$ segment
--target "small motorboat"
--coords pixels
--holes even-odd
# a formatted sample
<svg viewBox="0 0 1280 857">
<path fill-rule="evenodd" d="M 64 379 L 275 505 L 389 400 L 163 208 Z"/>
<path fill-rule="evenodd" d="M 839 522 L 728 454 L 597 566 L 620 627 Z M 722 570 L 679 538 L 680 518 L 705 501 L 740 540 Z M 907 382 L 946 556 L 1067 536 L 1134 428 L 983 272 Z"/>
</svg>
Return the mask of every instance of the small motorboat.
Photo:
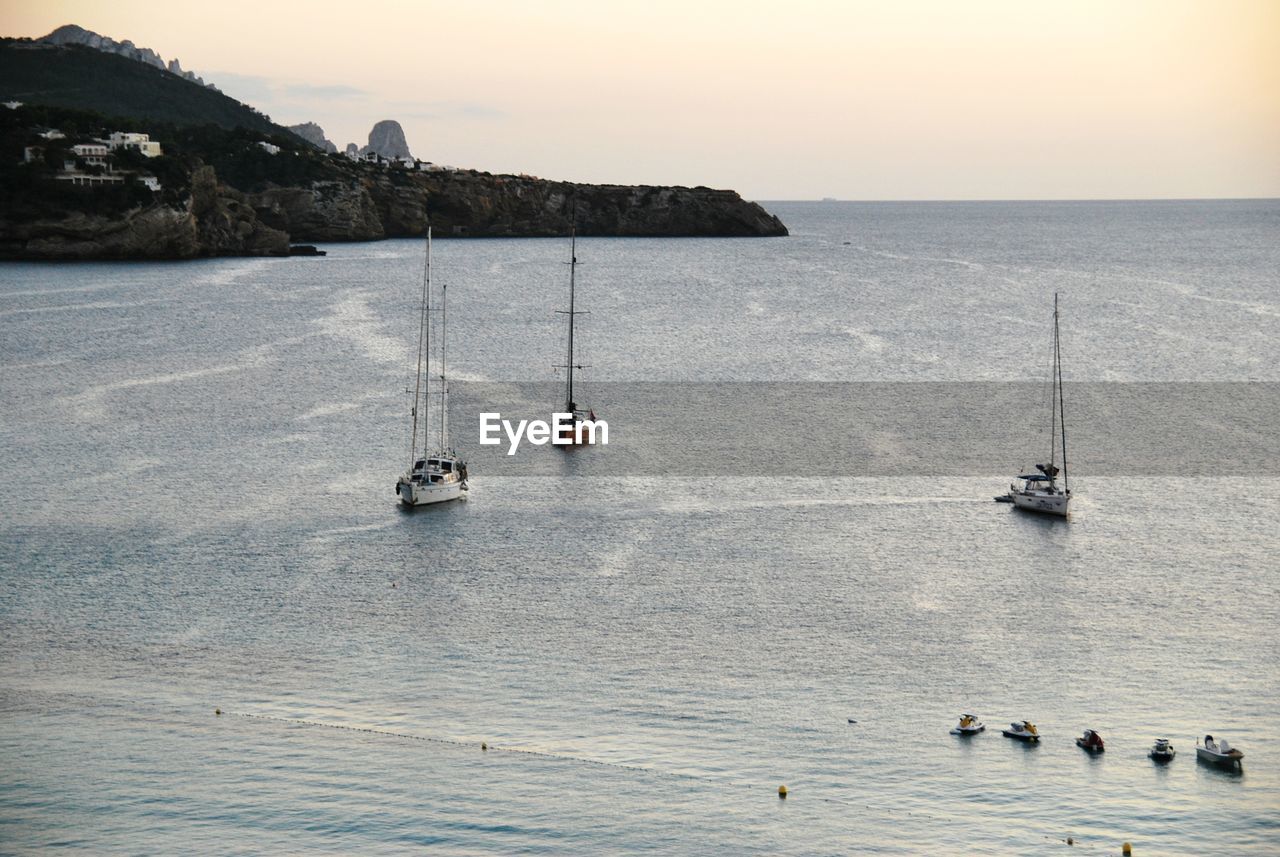
<svg viewBox="0 0 1280 857">
<path fill-rule="evenodd" d="M 1085 730 L 1082 736 L 1075 739 L 1075 743 L 1081 748 L 1092 753 L 1102 753 L 1105 749 L 1104 742 L 1100 734 L 1093 730 Z"/>
<path fill-rule="evenodd" d="M 981 722 L 972 714 L 964 714 L 960 716 L 958 725 L 949 731 L 951 735 L 973 735 L 985 731 L 985 725 Z"/>
<path fill-rule="evenodd" d="M 1002 730 L 1002 734 L 1006 737 L 1012 738 L 1028 742 L 1038 742 L 1040 738 L 1038 731 L 1035 725 L 1029 721 L 1022 721 L 1020 722 L 1012 722 L 1008 729 Z"/>
<path fill-rule="evenodd" d="M 1244 755 L 1240 750 L 1230 747 L 1226 740 L 1216 741 L 1212 735 L 1206 735 L 1201 743 L 1197 742 L 1197 758 L 1210 763 L 1225 765 L 1239 765 Z"/>
<path fill-rule="evenodd" d="M 1149 753 L 1150 757 L 1155 761 L 1160 762 L 1167 762 L 1172 760 L 1176 754 L 1176 751 L 1168 740 L 1163 738 L 1157 738 Z"/>
</svg>

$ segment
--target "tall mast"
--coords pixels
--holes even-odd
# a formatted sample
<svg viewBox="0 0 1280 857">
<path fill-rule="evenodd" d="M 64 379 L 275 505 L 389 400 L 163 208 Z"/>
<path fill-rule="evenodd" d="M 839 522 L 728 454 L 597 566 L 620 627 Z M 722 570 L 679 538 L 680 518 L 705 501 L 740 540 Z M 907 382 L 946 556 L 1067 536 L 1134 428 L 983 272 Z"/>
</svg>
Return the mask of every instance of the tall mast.
<svg viewBox="0 0 1280 857">
<path fill-rule="evenodd" d="M 1051 423 L 1050 444 L 1051 448 L 1049 477 L 1052 479 L 1054 475 L 1052 471 L 1056 463 L 1057 408 L 1057 384 L 1058 380 L 1057 369 L 1057 347 L 1058 329 L 1057 325 L 1058 309 L 1058 293 L 1055 292 L 1054 317 L 1054 329 L 1052 341 L 1051 386 L 1050 404 L 1051 408 Z"/>
<path fill-rule="evenodd" d="M 423 375 L 424 390 L 423 395 L 423 443 L 424 457 L 430 453 L 429 442 L 430 368 L 430 330 L 431 266 L 432 258 L 431 235 L 431 227 L 428 225 L 427 238 L 427 255 L 423 310 L 425 320 L 423 338 L 427 364 L 427 370 Z"/>
<path fill-rule="evenodd" d="M 1060 426 L 1063 456 L 1063 465 L 1064 487 L 1069 491 L 1069 478 L 1067 464 L 1067 451 L 1065 425 L 1065 411 L 1061 364 L 1058 304 L 1057 292 L 1055 295 L 1054 334 L 1055 367 L 1058 396 L 1058 406 L 1060 414 Z"/>
<path fill-rule="evenodd" d="M 571 231 L 570 307 L 569 311 L 567 376 L 566 408 L 574 402 L 573 389 L 574 354 L 575 291 L 576 253 L 576 226 Z"/>
<path fill-rule="evenodd" d="M 447 450 L 447 386 L 445 370 L 446 314 L 447 284 L 442 284 L 440 349 L 441 347 L 440 368 L 441 396 L 440 421 L 440 447 L 442 451 Z"/>
<path fill-rule="evenodd" d="M 424 268 L 423 288 L 420 304 L 420 324 L 416 375 L 414 392 L 415 396 L 412 413 L 413 421 L 411 435 L 409 469 L 411 472 L 416 459 L 416 450 L 419 409 L 422 399 L 422 382 L 424 345 L 426 334 L 426 322 L 428 315 L 430 272 L 430 252 L 431 230 L 429 226 L 427 232 L 426 261 Z"/>
</svg>

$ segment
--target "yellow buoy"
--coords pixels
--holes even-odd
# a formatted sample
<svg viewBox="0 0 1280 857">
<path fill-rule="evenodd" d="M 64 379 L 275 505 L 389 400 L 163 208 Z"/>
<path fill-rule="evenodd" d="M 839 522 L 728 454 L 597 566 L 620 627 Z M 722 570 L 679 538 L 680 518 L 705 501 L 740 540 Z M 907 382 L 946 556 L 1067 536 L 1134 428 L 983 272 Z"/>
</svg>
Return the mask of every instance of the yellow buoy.
<svg viewBox="0 0 1280 857">
<path fill-rule="evenodd" d="M 1070 846 L 1074 845 L 1074 841 L 1072 837 L 1069 836 L 1066 840 L 1066 844 Z"/>
<path fill-rule="evenodd" d="M 1132 854 L 1132 845 L 1128 842 L 1124 842 L 1122 845 L 1122 854 L 1126 857 L 1130 857 Z"/>
<path fill-rule="evenodd" d="M 219 717 L 222 713 L 220 709 L 221 708 L 215 708 L 215 715 Z"/>
<path fill-rule="evenodd" d="M 486 742 L 482 742 L 481 747 L 482 751 L 487 751 L 488 747 Z"/>
<path fill-rule="evenodd" d="M 784 799 L 787 797 L 788 793 L 787 787 L 784 785 L 780 785 L 778 789 L 778 795 L 780 799 Z"/>
</svg>

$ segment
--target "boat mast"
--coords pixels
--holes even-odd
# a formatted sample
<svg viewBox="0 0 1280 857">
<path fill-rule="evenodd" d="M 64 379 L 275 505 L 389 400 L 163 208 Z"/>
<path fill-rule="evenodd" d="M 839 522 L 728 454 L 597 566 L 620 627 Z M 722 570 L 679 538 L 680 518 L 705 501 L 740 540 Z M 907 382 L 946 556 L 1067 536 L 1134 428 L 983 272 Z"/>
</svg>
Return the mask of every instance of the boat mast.
<svg viewBox="0 0 1280 857">
<path fill-rule="evenodd" d="M 576 243 L 576 226 L 571 231 L 570 308 L 568 314 L 568 350 L 567 371 L 566 410 L 570 410 L 573 402 L 574 340 L 575 304 Z"/>
<path fill-rule="evenodd" d="M 555 314 L 564 314 L 568 316 L 568 347 L 567 360 L 565 364 L 553 364 L 553 368 L 563 368 L 567 370 L 565 394 L 565 405 L 567 411 L 573 411 L 574 393 L 573 385 L 575 368 L 585 368 L 580 364 L 576 364 L 574 354 L 574 339 L 576 315 L 585 313 L 576 310 L 576 225 L 571 230 L 570 290 L 570 305 L 569 310 L 557 310 Z"/>
<path fill-rule="evenodd" d="M 1064 488 L 1069 492 L 1069 478 L 1067 464 L 1067 448 L 1065 426 L 1065 411 L 1061 364 L 1058 301 L 1057 293 L 1055 294 L 1054 331 L 1054 343 L 1056 382 L 1058 393 L 1058 407 L 1060 414 L 1059 423 L 1060 427 L 1063 456 L 1063 466 Z"/>
<path fill-rule="evenodd" d="M 431 235 L 431 229 L 429 225 L 427 235 L 427 257 L 423 305 L 424 329 L 423 336 L 424 348 L 427 364 L 427 370 L 423 375 L 423 444 L 424 456 L 430 455 L 429 440 L 430 380 L 430 360 L 431 266 L 432 258 Z"/>
<path fill-rule="evenodd" d="M 1057 339 L 1057 315 L 1058 293 L 1055 292 L 1054 317 L 1054 329 L 1052 343 L 1050 406 L 1051 415 L 1050 450 L 1050 462 L 1048 475 L 1052 481 L 1055 477 L 1054 471 L 1056 463 L 1057 408 Z"/>
<path fill-rule="evenodd" d="M 413 423 L 412 423 L 409 465 L 410 473 L 416 460 L 416 450 L 419 409 L 422 398 L 422 377 L 424 345 L 428 312 L 431 252 L 431 229 L 428 225 L 427 234 L 426 257 L 422 294 L 420 305 L 420 324 L 416 375 L 415 379 L 414 402 L 412 413 Z"/>
<path fill-rule="evenodd" d="M 440 346 L 441 350 L 440 367 L 441 396 L 440 421 L 440 447 L 442 451 L 447 450 L 447 428 L 446 424 L 447 414 L 447 386 L 445 370 L 446 322 L 446 310 L 447 284 L 442 284 Z"/>
</svg>

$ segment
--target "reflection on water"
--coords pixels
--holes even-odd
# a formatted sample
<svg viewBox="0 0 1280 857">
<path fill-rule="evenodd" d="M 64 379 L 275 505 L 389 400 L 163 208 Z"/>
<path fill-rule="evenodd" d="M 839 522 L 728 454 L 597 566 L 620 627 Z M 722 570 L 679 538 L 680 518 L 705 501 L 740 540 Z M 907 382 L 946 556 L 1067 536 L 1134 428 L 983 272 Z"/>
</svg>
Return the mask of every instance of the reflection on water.
<svg viewBox="0 0 1280 857">
<path fill-rule="evenodd" d="M 0 444 L 9 454 L 0 507 L 0 817 L 14 851 L 65 846 L 89 852 L 618 852 L 846 853 L 888 847 L 910 854 L 1036 853 L 1067 838 L 1103 854 L 1130 840 L 1139 854 L 1273 853 L 1280 804 L 1277 622 L 1280 478 L 1251 479 L 1246 507 L 1237 479 L 1096 476 L 1080 482 L 1070 523 L 992 503 L 1011 471 L 952 477 L 821 478 L 779 471 L 690 479 L 659 472 L 604 478 L 578 475 L 599 449 L 557 455 L 554 475 L 522 479 L 474 471 L 466 501 L 407 510 L 394 497 L 408 429 L 407 367 L 388 356 L 409 349 L 421 254 L 418 242 L 331 246 L 323 264 L 235 259 L 152 265 L 9 266 L 0 289 Z M 782 207 L 796 237 L 772 242 L 582 240 L 584 334 L 596 378 L 612 380 L 983 380 L 1037 377 L 1003 345 L 1022 324 L 1043 328 L 1045 297 L 1060 289 L 1070 302 L 1076 380 L 1274 380 L 1280 356 L 1260 309 L 1275 310 L 1275 203 L 1140 205 L 1003 205 Z M 450 333 L 459 370 L 478 380 L 545 381 L 560 353 L 561 242 L 436 242 L 441 269 L 450 271 Z M 1195 762 L 1193 737 L 1211 729 L 1245 750 L 1248 775 Z M 1031 718 L 1045 738 L 1031 746 L 998 734 L 1011 718 Z M 989 730 L 968 740 L 947 735 L 959 711 L 974 711 Z M 1072 743 L 1085 726 L 1106 735 L 1107 753 L 1091 758 Z M 1172 737 L 1179 756 L 1160 766 L 1147 755 L 1154 735 Z M 1153 231 L 1177 238 L 1178 260 L 1148 240 Z M 85 303 L 84 280 L 94 280 L 93 308 L 23 312 Z"/>
</svg>

